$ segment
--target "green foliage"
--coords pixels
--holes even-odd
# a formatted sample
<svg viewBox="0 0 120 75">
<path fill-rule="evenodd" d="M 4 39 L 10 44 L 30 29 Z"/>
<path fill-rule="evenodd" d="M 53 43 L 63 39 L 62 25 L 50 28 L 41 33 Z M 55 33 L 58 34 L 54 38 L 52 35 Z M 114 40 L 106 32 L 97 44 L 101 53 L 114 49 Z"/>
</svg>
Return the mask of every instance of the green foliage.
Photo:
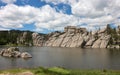
<svg viewBox="0 0 120 75">
<path fill-rule="evenodd" d="M 94 36 L 94 37 L 96 40 L 100 37 L 98 37 L 98 34 L 97 32 Z"/>
<path fill-rule="evenodd" d="M 29 71 L 26 69 L 10 69 L 8 70 L 0 70 L 0 74 L 5 73 L 9 73 L 14 74 L 24 72 Z"/>
<path fill-rule="evenodd" d="M 104 70 L 70 70 L 58 67 L 48 68 L 38 67 L 40 68 L 26 69 L 14 69 L 2 71 L 1 69 L 0 74 L 6 73 L 10 73 L 12 75 L 13 74 L 18 75 L 16 74 L 20 73 L 28 71 L 31 72 L 35 75 L 120 75 L 120 70 L 117 71 L 116 69 L 116 71 L 103 69 Z"/>
<path fill-rule="evenodd" d="M 112 29 L 108 23 L 107 26 L 106 30 L 107 34 L 111 34 L 112 30 Z"/>
<path fill-rule="evenodd" d="M 111 36 L 109 43 L 109 45 L 117 44 L 118 41 L 120 41 L 120 37 L 119 33 L 120 29 L 117 33 L 116 28 L 111 28 L 109 24 L 108 23 L 106 30 L 107 34 Z"/>
<path fill-rule="evenodd" d="M 113 71 L 107 70 L 103 69 L 105 70 L 71 70 L 71 75 L 119 75 L 120 73 L 120 71 Z"/>
<path fill-rule="evenodd" d="M 113 40 L 112 37 L 111 37 L 108 44 L 111 45 L 113 44 Z"/>
<path fill-rule="evenodd" d="M 0 33 L 0 45 L 3 45 L 7 43 L 8 41 L 8 31 L 3 31 L 1 32 Z"/>
<path fill-rule="evenodd" d="M 50 68 L 46 68 L 41 67 L 37 68 L 30 70 L 36 75 L 70 75 L 70 71 L 62 68 L 56 67 Z"/>
<path fill-rule="evenodd" d="M 48 71 L 59 74 L 64 75 L 69 75 L 70 73 L 70 71 L 62 68 L 56 67 L 52 67 L 54 68 L 49 68 Z"/>
<path fill-rule="evenodd" d="M 8 31 L 0 31 L 0 45 L 8 45 L 12 46 L 10 45 L 14 46 L 21 45 L 25 45 L 31 43 L 32 45 L 32 33 L 34 32 L 26 31 L 12 30 Z M 25 37 L 23 42 L 21 43 L 17 43 L 18 40 L 20 40 L 18 39 L 22 37 L 24 32 L 28 32 L 27 33 L 26 37 Z"/>
</svg>

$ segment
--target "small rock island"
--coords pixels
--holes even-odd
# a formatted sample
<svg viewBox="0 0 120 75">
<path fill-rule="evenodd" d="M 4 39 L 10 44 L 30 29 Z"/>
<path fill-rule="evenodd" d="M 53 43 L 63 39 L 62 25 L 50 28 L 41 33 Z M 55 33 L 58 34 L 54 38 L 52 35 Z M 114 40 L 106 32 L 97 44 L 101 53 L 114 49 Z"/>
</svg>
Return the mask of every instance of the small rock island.
<svg viewBox="0 0 120 75">
<path fill-rule="evenodd" d="M 7 57 L 20 58 L 20 57 L 23 58 L 32 58 L 32 55 L 27 52 L 25 52 L 21 53 L 18 47 L 9 47 L 11 48 L 3 49 L 1 50 L 0 53 L 1 56 Z"/>
</svg>

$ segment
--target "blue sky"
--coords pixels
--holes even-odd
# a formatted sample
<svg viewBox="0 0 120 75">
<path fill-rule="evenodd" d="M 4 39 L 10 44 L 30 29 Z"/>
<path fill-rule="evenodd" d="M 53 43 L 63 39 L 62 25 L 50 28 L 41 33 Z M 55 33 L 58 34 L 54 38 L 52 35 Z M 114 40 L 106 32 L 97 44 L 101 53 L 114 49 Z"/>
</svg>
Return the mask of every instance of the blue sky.
<svg viewBox="0 0 120 75">
<path fill-rule="evenodd" d="M 113 27 L 116 27 L 120 22 L 120 0 L 0 0 L 0 30 L 8 30 L 12 29 L 25 30 L 29 30 L 38 32 L 43 33 L 47 33 L 52 32 L 58 30 L 58 31 L 62 31 L 63 30 L 65 26 L 71 26 L 84 27 L 88 29 L 89 30 L 96 30 L 96 27 L 104 28 L 109 23 L 110 25 L 111 23 Z"/>
</svg>

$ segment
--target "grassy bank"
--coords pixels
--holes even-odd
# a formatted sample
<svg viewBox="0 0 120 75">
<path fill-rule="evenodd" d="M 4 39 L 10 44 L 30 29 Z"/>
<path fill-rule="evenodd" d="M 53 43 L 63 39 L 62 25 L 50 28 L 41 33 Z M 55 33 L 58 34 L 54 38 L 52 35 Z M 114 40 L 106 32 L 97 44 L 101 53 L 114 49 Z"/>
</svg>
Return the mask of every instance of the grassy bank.
<svg viewBox="0 0 120 75">
<path fill-rule="evenodd" d="M 39 67 L 40 68 L 26 69 L 18 69 L 6 70 L 2 70 L 0 71 L 0 75 L 120 75 L 120 70 L 118 71 L 119 70 L 115 71 L 117 70 L 112 71 L 114 70 L 104 70 L 106 69 L 102 70 L 70 70 L 62 68 L 56 67 L 51 68 L 47 68 Z"/>
</svg>

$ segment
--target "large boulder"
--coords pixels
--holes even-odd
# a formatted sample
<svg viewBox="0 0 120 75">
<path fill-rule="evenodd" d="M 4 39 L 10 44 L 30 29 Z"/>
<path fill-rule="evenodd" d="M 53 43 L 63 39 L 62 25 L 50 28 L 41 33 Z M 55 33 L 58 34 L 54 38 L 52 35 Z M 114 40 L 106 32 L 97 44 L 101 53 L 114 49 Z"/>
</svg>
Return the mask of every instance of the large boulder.
<svg viewBox="0 0 120 75">
<path fill-rule="evenodd" d="M 6 50 L 10 52 L 19 51 L 19 48 L 17 47 L 11 47 Z"/>
<path fill-rule="evenodd" d="M 20 57 L 21 56 L 21 52 L 17 51 L 14 51 L 15 54 L 14 57 Z"/>
<path fill-rule="evenodd" d="M 22 58 L 32 58 L 32 55 L 27 52 L 23 52 L 21 55 Z"/>
<path fill-rule="evenodd" d="M 20 54 L 19 49 L 20 48 L 15 47 L 11 47 L 7 49 L 2 49 L 4 50 L 0 51 L 0 55 L 2 56 L 9 57 L 20 57 L 21 52 Z"/>
<path fill-rule="evenodd" d="M 6 57 L 13 57 L 17 58 L 20 57 L 24 58 L 28 58 L 33 57 L 28 53 L 26 52 L 22 53 L 18 50 L 20 49 L 16 47 L 11 47 L 7 49 L 2 49 L 4 50 L 0 51 L 0 55 Z"/>
</svg>

